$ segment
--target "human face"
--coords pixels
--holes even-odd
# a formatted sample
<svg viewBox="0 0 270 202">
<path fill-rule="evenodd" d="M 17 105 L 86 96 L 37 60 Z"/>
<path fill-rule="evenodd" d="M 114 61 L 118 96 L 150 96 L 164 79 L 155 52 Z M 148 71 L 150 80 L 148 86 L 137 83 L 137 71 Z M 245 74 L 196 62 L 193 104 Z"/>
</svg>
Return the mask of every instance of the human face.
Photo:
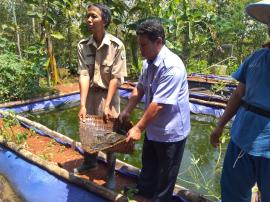
<svg viewBox="0 0 270 202">
<path fill-rule="evenodd" d="M 143 57 L 148 60 L 154 60 L 158 54 L 161 48 L 162 44 L 160 39 L 155 40 L 154 42 L 149 39 L 147 35 L 138 35 L 137 40 L 138 38 L 138 42 L 140 49 L 142 57 Z"/>
<path fill-rule="evenodd" d="M 87 16 L 87 20 L 89 29 L 93 34 L 102 33 L 105 31 L 105 23 L 103 19 L 102 18 L 102 11 L 98 8 L 94 6 L 92 6 L 88 8 Z"/>
</svg>

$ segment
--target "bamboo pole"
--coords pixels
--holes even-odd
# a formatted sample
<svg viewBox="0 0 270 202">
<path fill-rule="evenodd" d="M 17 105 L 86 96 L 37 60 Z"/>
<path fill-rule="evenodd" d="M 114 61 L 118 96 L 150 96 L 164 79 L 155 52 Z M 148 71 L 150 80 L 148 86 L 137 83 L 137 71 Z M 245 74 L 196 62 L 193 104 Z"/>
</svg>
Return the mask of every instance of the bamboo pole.
<svg viewBox="0 0 270 202">
<path fill-rule="evenodd" d="M 239 83 L 237 81 L 233 80 L 228 80 L 222 79 L 224 80 L 220 80 L 213 78 L 209 78 L 208 75 L 204 75 L 206 76 L 188 76 L 188 78 L 187 78 L 189 82 L 204 83 L 211 84 L 215 84 L 219 82 L 223 82 L 224 83 L 228 86 L 235 86 Z"/>
<path fill-rule="evenodd" d="M 77 91 L 75 91 L 67 93 L 59 93 L 55 95 L 52 95 L 39 98 L 24 100 L 10 102 L 2 103 L 0 104 L 0 108 L 9 107 L 18 106 L 26 104 L 31 104 L 29 103 L 44 101 L 56 98 L 60 98 L 60 97 L 76 94 L 80 93 L 78 89 Z"/>
<path fill-rule="evenodd" d="M 215 102 L 202 100 L 200 99 L 193 98 L 189 98 L 189 100 L 191 103 L 195 103 L 204 105 L 216 107 L 225 109 L 226 108 L 226 104 L 222 103 Z"/>
</svg>

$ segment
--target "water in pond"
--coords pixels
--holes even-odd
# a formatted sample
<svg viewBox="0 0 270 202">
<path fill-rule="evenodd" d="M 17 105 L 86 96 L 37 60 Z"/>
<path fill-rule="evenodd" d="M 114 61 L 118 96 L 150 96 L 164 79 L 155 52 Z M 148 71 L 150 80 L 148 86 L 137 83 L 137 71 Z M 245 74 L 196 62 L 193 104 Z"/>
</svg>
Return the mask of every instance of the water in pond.
<svg viewBox="0 0 270 202">
<path fill-rule="evenodd" d="M 209 142 L 209 136 L 215 124 L 216 118 L 202 115 L 191 115 L 191 121 L 192 127 L 191 132 L 188 138 L 181 166 L 178 177 L 177 184 L 201 193 L 210 198 L 216 200 L 220 195 L 219 181 L 224 152 L 226 146 L 226 142 L 220 149 L 214 149 Z M 29 115 L 29 119 L 36 121 L 50 128 L 68 136 L 78 141 L 79 141 L 78 128 L 78 121 L 77 114 L 79 110 L 78 106 L 73 108 L 63 109 L 59 109 L 46 113 L 35 114 Z M 141 159 L 142 139 L 135 147 L 135 153 L 132 155 L 118 154 L 118 158 L 128 163 L 141 168 Z M 143 110 L 139 109 L 135 109 L 131 116 L 131 120 L 135 123 L 143 114 Z M 228 134 L 228 129 L 224 132 Z"/>
</svg>

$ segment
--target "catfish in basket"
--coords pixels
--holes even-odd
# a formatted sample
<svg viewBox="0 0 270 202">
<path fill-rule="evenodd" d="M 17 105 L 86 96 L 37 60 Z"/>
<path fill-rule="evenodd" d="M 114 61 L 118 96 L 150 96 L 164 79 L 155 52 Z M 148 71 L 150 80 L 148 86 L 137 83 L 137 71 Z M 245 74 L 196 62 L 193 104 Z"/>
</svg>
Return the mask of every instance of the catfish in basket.
<svg viewBox="0 0 270 202">
<path fill-rule="evenodd" d="M 102 117 L 91 115 L 87 115 L 85 122 L 80 121 L 80 137 L 82 144 L 84 150 L 91 154 L 96 153 L 100 151 L 108 152 L 129 153 L 133 153 L 134 145 L 130 143 L 126 143 L 126 134 L 132 126 L 132 122 L 126 122 L 120 123 L 119 119 L 109 119 L 107 123 L 104 122 Z"/>
</svg>

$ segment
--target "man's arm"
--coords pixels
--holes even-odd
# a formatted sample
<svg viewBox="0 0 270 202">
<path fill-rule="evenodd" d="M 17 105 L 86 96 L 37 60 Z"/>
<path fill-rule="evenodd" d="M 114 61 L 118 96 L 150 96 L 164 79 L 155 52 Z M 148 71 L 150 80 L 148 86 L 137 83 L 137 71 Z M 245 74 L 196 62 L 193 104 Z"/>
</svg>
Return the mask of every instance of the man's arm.
<svg viewBox="0 0 270 202">
<path fill-rule="evenodd" d="M 212 133 L 210 139 L 211 144 L 215 147 L 217 147 L 220 143 L 219 139 L 222 133 L 225 126 L 229 121 L 236 113 L 241 104 L 241 100 L 245 93 L 245 86 L 243 83 L 239 83 L 236 89 L 232 94 L 228 102 L 225 110 L 223 114 L 219 120 L 216 127 Z"/>
<path fill-rule="evenodd" d="M 104 108 L 104 116 L 105 120 L 108 120 L 110 115 L 112 115 L 111 113 L 110 106 L 112 99 L 121 83 L 121 80 L 117 78 L 113 78 L 112 80 L 111 78 L 109 85 L 107 94 Z"/>
<path fill-rule="evenodd" d="M 157 117 L 160 112 L 163 108 L 164 105 L 163 104 L 159 104 L 154 102 L 151 102 L 144 114 L 143 116 L 139 121 L 133 128 L 128 131 L 128 136 L 126 140 L 128 142 L 131 140 L 137 141 L 138 140 L 141 138 L 141 134 L 145 129 L 150 122 Z"/>
<path fill-rule="evenodd" d="M 128 103 L 124 109 L 120 114 L 119 116 L 119 120 L 122 122 L 128 119 L 130 115 L 130 114 L 136 106 L 140 101 L 142 98 L 144 94 L 144 91 L 139 87 L 135 87 L 132 92 L 130 97 Z"/>
<path fill-rule="evenodd" d="M 86 101 L 89 89 L 90 79 L 88 75 L 85 75 L 81 74 L 79 78 L 80 94 L 80 110 L 78 115 L 80 119 L 81 120 L 85 120 L 86 112 L 87 112 L 86 109 Z"/>
<path fill-rule="evenodd" d="M 118 88 L 124 80 L 124 77 L 127 76 L 126 67 L 126 54 L 124 44 L 120 43 L 115 55 L 114 61 L 111 73 L 112 78 L 109 83 L 108 90 L 105 103 L 103 114 L 106 122 L 108 119 L 110 115 L 114 115 L 111 110 L 110 107 L 110 106 L 112 99 L 116 92 Z"/>
</svg>

